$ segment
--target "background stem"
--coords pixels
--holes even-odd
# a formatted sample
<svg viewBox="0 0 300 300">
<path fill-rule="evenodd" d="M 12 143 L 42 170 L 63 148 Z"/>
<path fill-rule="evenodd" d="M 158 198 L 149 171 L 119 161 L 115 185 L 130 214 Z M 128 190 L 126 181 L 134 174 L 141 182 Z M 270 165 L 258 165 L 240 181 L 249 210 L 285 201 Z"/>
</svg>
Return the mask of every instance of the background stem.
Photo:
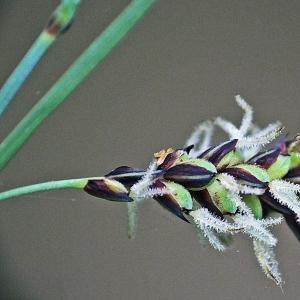
<svg viewBox="0 0 300 300">
<path fill-rule="evenodd" d="M 155 2 L 155 0 L 134 0 L 107 28 L 84 52 L 30 111 L 0 145 L 0 169 L 4 168 L 8 162 L 22 146 L 45 119 L 55 110 L 101 61 L 102 61 L 120 41 Z"/>
<path fill-rule="evenodd" d="M 78 0 L 63 0 L 53 13 L 48 24 L 30 48 L 26 54 L 1 88 L 0 93 L 0 115 L 3 113 L 34 68 L 48 49 L 54 42 L 59 35 L 59 33 L 69 25 L 73 19 L 80 1 Z"/>
</svg>

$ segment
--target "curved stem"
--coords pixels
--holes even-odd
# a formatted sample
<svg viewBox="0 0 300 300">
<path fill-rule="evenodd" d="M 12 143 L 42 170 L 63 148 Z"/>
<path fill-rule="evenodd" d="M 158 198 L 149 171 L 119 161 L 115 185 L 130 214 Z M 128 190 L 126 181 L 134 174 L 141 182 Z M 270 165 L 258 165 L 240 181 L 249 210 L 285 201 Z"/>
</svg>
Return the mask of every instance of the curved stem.
<svg viewBox="0 0 300 300">
<path fill-rule="evenodd" d="M 6 191 L 2 192 L 0 192 L 0 201 L 5 200 L 9 198 L 16 197 L 32 193 L 51 190 L 64 189 L 83 189 L 86 185 L 89 179 L 100 179 L 103 177 L 95 178 L 88 178 L 72 179 L 53 181 L 46 182 L 27 186 L 20 187 Z"/>
<path fill-rule="evenodd" d="M 143 16 L 150 7 L 154 4 L 156 0 L 133 0 L 131 3 L 99 37 L 93 42 L 52 87 L 31 110 L 5 139 L 0 146 L 0 169 L 4 168 L 8 162 L 29 138 L 43 121 L 60 105 L 91 72 L 111 51 L 129 31 Z"/>
<path fill-rule="evenodd" d="M 0 91 L 0 116 L 6 109 L 29 75 L 49 48 L 55 41 L 61 31 L 65 29 L 73 19 L 80 1 L 78 0 L 62 0 L 60 5 L 55 10 L 46 27 L 38 37 L 15 69 L 5 82 Z"/>
</svg>

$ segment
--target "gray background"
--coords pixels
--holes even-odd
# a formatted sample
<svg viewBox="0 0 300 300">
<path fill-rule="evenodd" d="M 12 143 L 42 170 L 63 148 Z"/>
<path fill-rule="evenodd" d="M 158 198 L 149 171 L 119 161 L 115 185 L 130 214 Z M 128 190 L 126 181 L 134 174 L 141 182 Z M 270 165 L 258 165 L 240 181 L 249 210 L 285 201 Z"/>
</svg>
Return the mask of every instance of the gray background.
<svg viewBox="0 0 300 300">
<path fill-rule="evenodd" d="M 255 107 L 256 120 L 263 125 L 280 118 L 292 135 L 300 128 L 299 116 L 300 34 L 299 1 L 231 1 L 161 0 L 110 56 L 43 125 L 0 176 L 1 189 L 55 179 L 100 175 L 122 164 L 145 167 L 151 159 L 153 152 L 169 146 L 179 147 L 196 124 L 202 120 L 221 115 L 238 122 L 241 114 L 232 97 L 239 92 Z M 136 240 L 128 241 L 126 237 L 126 208 L 124 204 L 106 202 L 74 190 L 39 194 L 0 203 L 0 299 L 211 299 L 299 299 L 300 255 L 299 244 L 284 224 L 274 229 L 280 240 L 277 252 L 285 282 L 284 293 L 265 277 L 258 267 L 252 251 L 251 243 L 246 237 L 238 237 L 231 250 L 223 254 L 199 247 L 193 228 L 170 215 L 154 203 L 144 203 L 140 209 L 140 224 Z M 84 0 L 73 28 L 58 41 L 34 72 L 1 121 L 0 135 L 2 139 L 92 40 L 108 25 L 129 2 L 124 0 Z M 39 33 L 58 1 L 41 1 L 1 0 L 0 5 L 0 83 L 4 81 Z"/>
</svg>

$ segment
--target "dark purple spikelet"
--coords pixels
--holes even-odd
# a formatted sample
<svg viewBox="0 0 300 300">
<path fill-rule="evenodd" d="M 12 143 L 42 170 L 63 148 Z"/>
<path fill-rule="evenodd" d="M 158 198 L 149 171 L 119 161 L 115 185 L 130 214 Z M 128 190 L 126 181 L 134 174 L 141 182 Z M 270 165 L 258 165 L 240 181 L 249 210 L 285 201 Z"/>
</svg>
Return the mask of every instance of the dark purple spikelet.
<svg viewBox="0 0 300 300">
<path fill-rule="evenodd" d="M 105 199 L 110 201 L 125 202 L 130 202 L 134 200 L 130 197 L 129 198 L 129 193 L 125 186 L 119 182 L 115 180 L 106 178 L 101 179 L 89 180 L 87 184 L 84 188 L 85 191 L 89 194 L 96 197 Z"/>
<path fill-rule="evenodd" d="M 217 172 L 213 172 L 205 168 L 191 163 L 187 162 L 185 163 L 181 163 L 174 166 L 167 170 L 164 175 L 164 178 L 178 183 L 189 189 L 200 189 L 207 185 L 213 179 Z"/>
<path fill-rule="evenodd" d="M 222 219 L 223 218 L 223 214 L 217 207 L 212 200 L 212 199 L 207 189 L 203 189 L 205 190 L 195 191 L 191 192 L 191 193 L 193 197 L 201 206 L 206 208 L 211 212 L 217 216 Z"/>
<path fill-rule="evenodd" d="M 291 170 L 285 175 L 284 179 L 290 182 L 291 182 L 295 183 L 300 184 L 300 167 L 297 167 Z"/>
<path fill-rule="evenodd" d="M 127 167 L 129 166 L 120 166 L 112 171 L 105 175 L 105 177 L 119 181 L 121 183 L 127 187 L 130 187 L 142 178 L 145 173 L 145 170 L 137 168 Z"/>
<path fill-rule="evenodd" d="M 239 166 L 235 166 L 229 167 L 224 169 L 224 172 L 232 176 L 237 180 L 242 183 L 255 188 L 265 189 L 268 187 L 268 183 L 269 182 L 260 180 L 256 175 L 252 173 L 242 167 L 238 165 Z"/>
<path fill-rule="evenodd" d="M 271 150 L 259 153 L 250 159 L 248 162 L 249 163 L 258 165 L 266 169 L 270 167 L 273 163 L 275 163 L 277 159 L 281 153 L 281 149 L 279 148 L 274 148 L 276 149 L 271 149 Z"/>
<path fill-rule="evenodd" d="M 176 200 L 174 196 L 174 194 L 170 193 L 167 194 L 159 195 L 154 195 L 153 198 L 155 200 L 163 207 L 181 219 L 189 223 L 189 222 L 186 218 L 183 213 L 183 209 L 182 208 Z M 154 189 L 162 189 L 166 188 L 166 186 L 162 181 L 158 179 L 152 184 L 151 188 Z"/>
<path fill-rule="evenodd" d="M 279 213 L 282 214 L 288 226 L 291 230 L 299 242 L 300 240 L 300 223 L 299 223 L 297 215 L 289 208 L 288 207 L 283 205 L 276 200 L 272 196 L 268 190 L 264 194 L 259 196 L 260 199 L 264 205 L 265 206 L 266 206 L 268 210 L 270 209 Z"/>
<path fill-rule="evenodd" d="M 227 141 L 219 145 L 210 148 L 201 154 L 200 153 L 199 158 L 202 158 L 207 160 L 211 162 L 216 165 L 220 162 L 222 158 L 230 152 L 234 150 L 235 150 L 238 140 L 236 139 L 232 139 L 234 140 Z"/>
</svg>

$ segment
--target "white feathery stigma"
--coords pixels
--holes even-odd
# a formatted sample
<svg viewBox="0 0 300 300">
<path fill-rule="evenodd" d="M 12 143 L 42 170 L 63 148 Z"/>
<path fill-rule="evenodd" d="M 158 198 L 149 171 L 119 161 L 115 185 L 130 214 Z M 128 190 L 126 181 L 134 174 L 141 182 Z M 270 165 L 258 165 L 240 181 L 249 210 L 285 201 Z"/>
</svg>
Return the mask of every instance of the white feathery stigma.
<svg viewBox="0 0 300 300">
<path fill-rule="evenodd" d="M 278 263 L 276 259 L 273 247 L 267 244 L 262 241 L 257 240 L 253 240 L 253 244 L 254 252 L 259 263 L 263 271 L 266 275 L 269 278 L 275 281 L 275 283 L 281 287 L 284 283 L 281 277 L 281 274 L 279 270 Z"/>
<path fill-rule="evenodd" d="M 299 198 L 297 194 L 298 193 L 300 192 L 300 185 L 282 180 L 274 180 L 269 183 L 269 190 L 271 194 L 274 198 L 278 200 L 279 203 L 286 206 L 292 210 L 297 216 L 297 220 L 299 223 L 300 217 L 300 202 Z"/>
<path fill-rule="evenodd" d="M 266 220 L 260 220 L 256 219 L 251 215 L 244 215 L 238 214 L 233 217 L 236 226 L 240 228 L 239 229 L 238 231 L 242 231 L 247 234 L 251 237 L 257 240 L 263 241 L 264 242 L 270 246 L 274 246 L 277 244 L 277 240 L 272 234 L 272 233 L 267 230 L 267 227 L 279 224 L 282 220 L 282 218 L 271 219 L 267 221 Z"/>
<path fill-rule="evenodd" d="M 232 224 L 225 220 L 222 220 L 216 216 L 213 215 L 208 209 L 204 208 L 200 208 L 191 212 L 190 215 L 193 219 L 198 228 L 200 229 L 213 247 L 219 251 L 225 251 L 226 248 L 222 241 L 218 238 L 218 233 L 228 233 L 232 234 L 235 232 L 236 228 L 234 224 Z"/>
<path fill-rule="evenodd" d="M 187 147 L 194 144 L 194 148 L 190 150 L 189 157 L 191 158 L 195 158 L 204 151 L 211 146 L 211 140 L 213 133 L 213 124 L 211 121 L 207 120 L 199 124 L 194 130 L 190 136 L 185 143 L 184 147 Z"/>
<path fill-rule="evenodd" d="M 155 161 L 151 162 L 143 177 L 136 183 L 131 187 L 130 195 L 135 201 L 139 202 L 147 198 L 152 198 L 150 197 L 149 196 L 149 188 L 153 182 L 153 174 L 157 167 L 157 165 Z"/>
<path fill-rule="evenodd" d="M 238 128 L 230 122 L 218 116 L 215 121 L 215 125 L 219 126 L 220 128 L 228 134 L 230 139 L 238 139 L 237 147 L 241 152 L 244 158 L 247 159 L 253 156 L 259 152 L 261 148 L 272 141 L 281 133 L 282 127 L 281 123 L 279 121 L 270 124 L 263 129 L 259 129 L 257 126 L 253 125 L 253 109 L 241 96 L 237 95 L 235 99 L 237 103 L 244 111 L 244 115 L 242 119 L 240 127 Z"/>
<path fill-rule="evenodd" d="M 241 189 L 243 186 L 239 184 L 238 183 L 233 176 L 230 175 L 226 173 L 222 173 L 218 175 L 218 178 L 222 186 L 230 193 L 231 197 L 231 199 L 236 205 L 240 210 L 243 213 L 250 215 L 252 215 L 251 211 L 243 201 L 239 194 Z"/>
<path fill-rule="evenodd" d="M 259 148 L 268 144 L 276 138 L 278 137 L 282 130 L 282 126 L 278 121 L 277 123 L 273 123 L 268 125 L 268 126 L 257 133 L 253 135 L 244 137 L 238 141 L 237 146 L 239 148 Z"/>
<path fill-rule="evenodd" d="M 221 128 L 229 135 L 230 139 L 240 139 L 244 138 L 249 131 L 252 125 L 253 115 L 253 110 L 251 106 L 239 95 L 235 95 L 235 100 L 240 108 L 242 108 L 244 112 L 244 115 L 241 122 L 240 128 L 237 128 L 235 125 L 228 121 L 220 117 L 219 117 L 215 120 L 215 124 Z"/>
</svg>

